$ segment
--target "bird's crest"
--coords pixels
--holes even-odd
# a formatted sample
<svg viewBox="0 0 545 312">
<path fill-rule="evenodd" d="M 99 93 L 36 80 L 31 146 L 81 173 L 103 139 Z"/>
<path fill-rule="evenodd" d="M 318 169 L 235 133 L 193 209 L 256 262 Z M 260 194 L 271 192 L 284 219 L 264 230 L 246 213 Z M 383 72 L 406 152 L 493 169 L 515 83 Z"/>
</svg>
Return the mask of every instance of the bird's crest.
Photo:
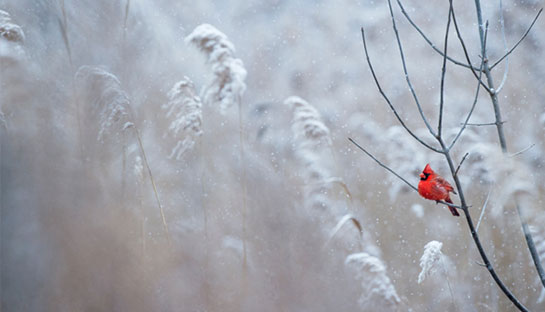
<svg viewBox="0 0 545 312">
<path fill-rule="evenodd" d="M 434 173 L 434 172 L 431 168 L 429 164 L 427 164 L 424 169 L 423 172 L 425 174 L 430 174 L 430 175 Z"/>
</svg>

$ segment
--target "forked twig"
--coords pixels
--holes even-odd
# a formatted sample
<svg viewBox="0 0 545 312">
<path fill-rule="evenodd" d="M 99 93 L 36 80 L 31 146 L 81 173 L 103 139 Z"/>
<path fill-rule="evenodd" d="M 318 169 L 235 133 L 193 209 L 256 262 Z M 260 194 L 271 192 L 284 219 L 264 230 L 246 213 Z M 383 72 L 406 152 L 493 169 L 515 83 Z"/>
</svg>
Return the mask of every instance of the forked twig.
<svg viewBox="0 0 545 312">
<path fill-rule="evenodd" d="M 391 0 L 388 0 L 389 10 L 393 28 L 397 43 L 403 70 L 405 75 L 405 79 L 415 102 L 422 119 L 423 120 L 431 135 L 435 137 L 436 135 L 427 119 L 424 114 L 420 102 L 412 84 L 407 68 L 405 59 L 403 49 L 399 35 L 395 20 L 391 3 Z"/>
<path fill-rule="evenodd" d="M 451 143 L 448 148 L 448 150 L 451 150 L 466 128 L 469 124 L 469 121 L 473 113 L 477 103 L 481 84 L 478 82 L 475 94 L 474 100 L 472 104 L 471 108 L 461 128 Z M 479 70 L 479 81 L 482 76 L 482 70 L 484 62 L 481 62 L 481 64 Z"/>
<path fill-rule="evenodd" d="M 526 221 L 517 198 L 515 198 L 515 205 L 522 227 L 527 245 L 542 284 L 545 288 L 545 270 L 542 265 L 540 257 L 533 240 L 532 234 Z M 503 127 L 502 118 L 497 93 L 493 92 L 494 93 L 489 93 L 494 111 L 496 122 L 495 124 L 497 129 L 499 141 L 503 153 L 507 155 L 507 145 Z M 527 35 L 541 13 L 543 9 L 540 9 L 527 31 L 511 50 L 490 67 L 485 63 L 484 71 L 487 77 L 488 84 L 492 90 L 493 88 L 493 78 L 490 70 L 502 61 L 501 60 L 508 56 L 522 41 Z M 482 12 L 480 4 L 480 0 L 475 0 L 476 11 L 479 24 L 482 24 Z M 479 29 L 479 33 L 481 37 L 482 54 L 486 59 L 486 50 L 482 38 L 483 36 L 482 29 Z M 525 307 L 517 301 L 513 300 L 512 295 L 509 298 L 521 311 L 528 311 Z"/>
<path fill-rule="evenodd" d="M 417 97 L 411 84 L 407 70 L 402 48 L 394 18 L 391 4 L 391 0 L 388 0 L 389 9 L 396 38 L 400 52 L 405 76 L 410 89 L 422 117 L 431 134 L 434 136 L 441 147 L 438 152 L 444 155 L 448 164 L 460 198 L 461 204 L 459 208 L 463 210 L 472 237 L 480 255 L 490 274 L 498 286 L 514 305 L 522 311 L 528 311 L 526 307 L 516 298 L 501 280 L 495 271 L 480 241 L 479 235 L 475 229 L 465 198 L 459 177 L 456 175 L 459 168 L 455 168 L 450 152 L 443 140 L 440 131 L 435 135 L 428 123 L 424 115 Z M 483 82 L 477 74 L 472 64 L 456 21 L 456 17 L 452 5 L 452 0 L 449 0 L 449 16 L 452 16 L 458 38 L 461 44 L 470 68 L 472 72 L 482 86 L 488 91 L 491 96 L 496 97 L 496 94 L 492 87 L 488 69 L 486 56 L 484 32 L 480 29 L 481 42 L 482 62 L 489 82 L 490 88 Z M 416 191 L 415 187 L 390 168 L 382 163 L 353 140 L 349 138 L 350 141 L 374 160 L 381 166 L 395 175 Z M 376 83 L 381 93 L 386 99 L 398 119 L 401 119 L 382 91 L 379 85 L 373 70 L 371 69 Z M 362 34 L 365 52 L 369 66 L 372 67 L 368 56 L 363 27 Z M 480 4 L 479 0 L 475 0 L 477 6 L 479 25 L 482 25 L 482 17 L 480 14 Z M 446 47 L 443 56 L 445 62 L 446 60 Z M 416 135 L 412 135 L 415 139 L 420 140 Z"/>
<path fill-rule="evenodd" d="M 446 56 L 447 59 L 453 63 L 460 66 L 467 68 L 470 66 L 466 64 L 456 60 L 446 54 L 445 54 L 439 49 L 433 43 L 416 24 L 410 17 L 406 11 L 400 0 L 397 0 L 398 5 L 400 8 L 403 14 L 409 22 L 422 37 L 430 46 L 431 48 L 442 56 Z"/>
<path fill-rule="evenodd" d="M 469 154 L 470 153 L 466 152 L 456 169 L 454 173 L 454 175 L 457 175 L 462 165 L 468 156 Z"/>
<path fill-rule="evenodd" d="M 363 45 L 364 45 L 364 50 L 367 62 L 372 75 L 379 92 L 387 103 L 399 122 L 406 131 L 414 138 L 420 143 L 429 149 L 434 151 L 441 154 L 441 151 L 425 142 L 420 138 L 412 131 L 408 127 L 400 116 L 388 97 L 383 90 L 379 82 L 370 59 L 368 52 L 367 45 L 365 37 L 365 31 L 363 27 L 361 29 Z"/>
<path fill-rule="evenodd" d="M 457 35 L 457 36 L 462 47 L 463 51 L 472 73 L 482 86 L 489 93 L 493 93 L 493 92 L 486 83 L 484 83 L 481 79 L 480 75 L 477 75 L 477 74 L 472 63 L 467 49 L 464 41 L 460 32 L 454 11 L 453 12 L 453 21 Z M 485 34 L 487 33 L 488 27 L 488 22 L 486 22 L 485 29 Z M 485 56 L 483 52 L 483 62 L 487 62 L 487 61 Z"/>
<path fill-rule="evenodd" d="M 539 11 L 526 31 L 516 44 L 506 53 L 492 65 L 490 66 L 490 70 L 491 70 L 512 53 L 526 37 L 527 36 L 542 12 L 543 8 L 539 10 Z"/>
</svg>

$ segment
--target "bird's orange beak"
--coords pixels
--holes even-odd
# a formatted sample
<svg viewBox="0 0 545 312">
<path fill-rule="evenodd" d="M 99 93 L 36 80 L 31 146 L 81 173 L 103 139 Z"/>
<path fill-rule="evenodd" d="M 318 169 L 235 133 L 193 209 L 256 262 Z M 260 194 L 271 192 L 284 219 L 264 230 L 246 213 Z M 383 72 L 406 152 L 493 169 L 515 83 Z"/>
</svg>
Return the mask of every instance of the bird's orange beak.
<svg viewBox="0 0 545 312">
<path fill-rule="evenodd" d="M 420 178 L 425 178 L 425 177 L 424 173 L 421 173 L 420 176 Z"/>
</svg>

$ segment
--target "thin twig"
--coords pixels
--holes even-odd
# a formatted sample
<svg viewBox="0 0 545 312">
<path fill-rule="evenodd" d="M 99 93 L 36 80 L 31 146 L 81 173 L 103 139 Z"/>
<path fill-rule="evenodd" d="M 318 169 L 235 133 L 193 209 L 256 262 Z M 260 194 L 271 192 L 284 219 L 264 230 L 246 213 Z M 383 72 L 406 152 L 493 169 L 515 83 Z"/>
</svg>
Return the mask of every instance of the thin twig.
<svg viewBox="0 0 545 312">
<path fill-rule="evenodd" d="M 483 73 L 484 59 L 482 59 L 481 62 L 479 69 L 478 83 L 477 86 L 473 103 L 469 112 L 463 125 L 456 136 L 451 143 L 448 148 L 448 150 L 451 150 L 457 141 L 461 136 L 467 126 L 470 119 L 473 113 L 477 103 L 480 90 L 482 73 Z M 485 40 L 484 42 L 486 47 L 486 40 L 488 31 L 488 27 L 486 27 L 485 34 Z M 452 14 L 454 15 L 454 11 Z"/>
<path fill-rule="evenodd" d="M 454 173 L 454 175 L 457 175 L 462 165 L 466 159 L 469 154 L 470 153 L 466 152 L 456 169 Z"/>
<path fill-rule="evenodd" d="M 360 145 L 350 138 L 347 139 L 351 142 L 361 150 L 365 153 L 382 167 L 393 174 L 397 177 L 404 182 L 415 191 L 419 192 L 418 191 L 417 187 L 416 187 L 402 177 L 392 169 L 387 166 L 366 150 Z M 449 203 L 442 201 L 435 201 L 438 203 L 456 208 L 460 209 L 464 209 L 460 206 L 459 206 Z"/>
<path fill-rule="evenodd" d="M 542 284 L 545 288 L 545 271 L 542 266 L 540 257 L 535 246 L 529 227 L 524 217 L 518 200 L 515 197 L 515 205 L 522 227 L 527 245 Z M 496 123 L 495 123 L 498 133 L 499 143 L 504 154 L 507 154 L 507 145 L 503 127 L 501 112 L 497 95 L 498 94 L 494 92 L 489 93 L 494 111 Z M 536 16 L 527 31 L 512 49 L 491 67 L 490 68 L 486 62 L 484 68 L 484 72 L 487 78 L 488 84 L 493 91 L 494 86 L 493 79 L 491 72 L 491 69 L 514 50 L 526 36 L 543 10 L 541 9 Z M 482 25 L 482 12 L 480 4 L 480 0 L 475 0 L 476 11 L 479 25 Z M 481 28 L 479 28 L 479 32 L 481 39 L 482 54 L 485 59 L 486 57 L 486 51 L 483 40 L 483 33 Z M 527 311 L 527 309 L 517 301 L 514 301 L 512 297 L 508 296 L 511 301 L 522 311 Z"/>
<path fill-rule="evenodd" d="M 477 75 L 476 71 L 473 66 L 466 47 L 465 43 L 463 39 L 457 23 L 455 12 L 453 11 L 452 15 L 453 19 L 453 21 L 457 35 L 458 38 L 464 52 L 464 54 L 471 70 L 476 79 L 480 82 L 482 86 L 488 93 L 492 92 L 490 88 L 482 81 L 479 75 Z M 485 63 L 488 62 L 486 58 L 483 53 L 483 58 Z M 486 24 L 486 29 L 488 29 L 488 21 Z"/>
<path fill-rule="evenodd" d="M 468 123 L 473 113 L 477 103 L 481 84 L 478 81 L 473 103 L 464 123 L 463 123 L 461 128 L 451 143 L 448 148 L 448 150 L 451 150 L 457 141 L 461 136 L 465 129 L 469 123 Z M 482 70 L 484 62 L 481 62 L 481 64 L 479 70 L 479 81 L 482 76 Z"/>
<path fill-rule="evenodd" d="M 493 188 L 495 184 L 493 184 L 490 188 L 489 193 L 488 191 L 487 197 L 483 205 L 483 208 L 481 209 L 481 213 L 478 220 L 476 228 L 476 231 L 478 231 L 480 225 L 482 220 L 485 213 L 486 208 L 492 192 Z"/>
<path fill-rule="evenodd" d="M 446 146 L 440 137 L 436 140 L 438 140 L 443 150 L 458 192 L 461 203 L 461 206 L 463 211 L 474 242 L 485 265 L 491 276 L 498 286 L 513 304 L 522 311 L 529 311 L 512 293 L 498 276 L 485 251 L 480 240 L 480 238 L 474 227 L 472 218 L 469 211 L 459 177 L 453 173 L 455 173 L 454 164 L 449 152 L 446 148 Z"/>
<path fill-rule="evenodd" d="M 448 37 L 450 28 L 452 11 L 452 3 L 450 3 L 448 14 L 448 17 L 444 41 L 443 60 L 441 72 L 440 93 L 439 113 L 438 130 L 437 134 L 440 138 L 442 130 L 443 111 L 444 101 L 444 90 L 446 70 L 447 59 Z"/>
<path fill-rule="evenodd" d="M 148 170 L 148 172 L 155 196 L 160 212 L 164 229 L 167 236 L 168 244 L 171 245 L 171 239 L 164 211 L 159 196 L 154 178 L 147 158 L 143 145 L 140 134 L 136 126 L 134 127 L 137 139 L 144 162 Z"/>
<path fill-rule="evenodd" d="M 410 76 L 409 76 L 404 55 L 403 49 L 398 31 L 395 20 L 391 3 L 391 0 L 388 0 L 389 9 L 393 28 L 397 43 L 403 70 L 404 72 L 406 81 L 417 107 L 422 119 L 423 120 L 431 135 L 435 137 L 436 135 L 424 114 L 423 110 L 420 104 L 420 102 L 411 82 Z"/>
<path fill-rule="evenodd" d="M 543 8 L 539 10 L 539 11 L 530 25 L 526 31 L 516 44 L 505 54 L 492 65 L 490 66 L 490 70 L 491 70 L 512 53 L 525 38 L 533 27 L 538 18 L 542 12 Z"/>
<path fill-rule="evenodd" d="M 422 37 L 430 46 L 431 48 L 442 56 L 444 57 L 446 55 L 446 58 L 450 61 L 455 64 L 466 68 L 471 68 L 466 64 L 456 60 L 451 57 L 445 54 L 433 44 L 433 43 L 416 24 L 410 17 L 403 6 L 400 0 L 397 0 L 398 5 L 400 8 L 403 14 L 409 22 Z"/>
<path fill-rule="evenodd" d="M 439 153 L 441 153 L 441 151 L 425 142 L 410 130 L 401 117 L 383 90 L 379 82 L 371 62 L 368 52 L 367 45 L 365 37 L 365 31 L 363 27 L 361 29 L 363 45 L 366 58 L 369 68 L 372 74 L 374 80 L 379 92 L 387 103 L 399 122 L 408 133 L 420 143 L 429 149 Z"/>
<path fill-rule="evenodd" d="M 406 180 L 393 170 L 383 163 L 370 153 L 357 143 L 351 138 L 347 139 L 351 142 L 366 154 L 370 157 L 382 167 L 393 174 L 408 185 L 408 186 L 412 188 L 413 190 L 418 191 L 417 187 L 416 187 Z"/>
<path fill-rule="evenodd" d="M 490 122 L 492 123 L 468 123 L 467 126 L 496 126 L 498 123 L 494 122 Z M 499 124 L 503 124 L 507 121 L 502 121 L 500 122 L 499 122 Z"/>
<path fill-rule="evenodd" d="M 500 19 L 502 38 L 503 43 L 506 53 L 508 52 L 507 45 L 505 30 L 505 27 L 503 9 L 502 0 L 499 0 Z M 507 79 L 507 77 L 509 69 L 509 59 L 506 55 L 505 61 L 506 60 L 504 73 L 503 76 L 502 80 L 495 93 L 499 93 L 502 89 Z"/>
<path fill-rule="evenodd" d="M 123 30 L 123 44 L 125 44 L 127 29 L 127 23 L 129 15 L 130 7 L 131 0 L 126 0 L 125 10 L 124 14 L 123 27 L 122 32 Z"/>
<path fill-rule="evenodd" d="M 60 7 L 62 15 L 62 20 L 59 16 L 58 21 L 59 25 L 64 44 L 67 51 L 68 56 L 71 67 L 73 64 L 71 50 L 69 41 L 68 37 L 67 22 L 67 17 L 65 9 L 65 5 L 64 0 L 60 0 Z"/>
<path fill-rule="evenodd" d="M 510 157 L 514 157 L 519 155 L 527 151 L 532 148 L 537 144 L 533 143 L 531 145 L 527 147 L 520 151 L 513 154 L 509 155 Z"/>
</svg>

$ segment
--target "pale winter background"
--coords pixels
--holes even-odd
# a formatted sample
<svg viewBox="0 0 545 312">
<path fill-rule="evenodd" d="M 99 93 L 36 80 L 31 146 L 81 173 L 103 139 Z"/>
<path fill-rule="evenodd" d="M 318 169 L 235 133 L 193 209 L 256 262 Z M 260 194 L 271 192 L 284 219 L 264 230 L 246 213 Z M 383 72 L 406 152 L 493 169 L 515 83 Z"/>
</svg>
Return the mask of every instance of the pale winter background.
<svg viewBox="0 0 545 312">
<path fill-rule="evenodd" d="M 423 199 L 347 141 L 350 136 L 415 185 L 426 162 L 452 182 L 444 159 L 424 149 L 401 128 L 377 90 L 364 58 L 360 27 L 366 27 L 369 51 L 382 85 L 409 126 L 430 141 L 405 83 L 386 1 L 179 1 L 153 0 L 110 1 L 0 0 L 1 272 L 1 311 L 510 311 L 514 309 L 482 266 L 464 218 L 453 218 L 446 208 Z M 458 162 L 466 152 L 471 153 L 459 172 L 476 222 L 486 198 L 490 197 L 479 231 L 484 246 L 504 283 L 533 311 L 545 310 L 544 294 L 529 256 L 512 196 L 522 197 L 538 248 L 545 258 L 544 169 L 545 93 L 545 24 L 542 18 L 509 60 L 509 72 L 500 99 L 510 154 L 535 145 L 517 157 L 501 156 L 495 127 L 469 127 L 453 152 Z M 429 119 L 437 122 L 441 60 L 393 5 L 413 81 Z M 455 135 L 471 105 L 476 86 L 474 77 L 465 69 L 449 64 L 446 80 L 445 136 Z M 447 1 L 405 1 L 408 12 L 438 46 L 442 45 L 448 9 Z M 504 1 L 506 44 L 511 47 L 525 31 L 544 1 Z M 455 10 L 472 59 L 477 63 L 480 54 L 474 1 L 455 1 Z M 503 54 L 499 1 L 483 1 L 483 15 L 490 22 L 489 58 L 495 60 Z M 482 91 L 471 122 L 486 123 L 495 121 L 489 97 Z M 450 51 L 456 59 L 465 59 L 453 32 Z M 502 80 L 503 65 L 496 70 L 495 79 Z"/>
</svg>

